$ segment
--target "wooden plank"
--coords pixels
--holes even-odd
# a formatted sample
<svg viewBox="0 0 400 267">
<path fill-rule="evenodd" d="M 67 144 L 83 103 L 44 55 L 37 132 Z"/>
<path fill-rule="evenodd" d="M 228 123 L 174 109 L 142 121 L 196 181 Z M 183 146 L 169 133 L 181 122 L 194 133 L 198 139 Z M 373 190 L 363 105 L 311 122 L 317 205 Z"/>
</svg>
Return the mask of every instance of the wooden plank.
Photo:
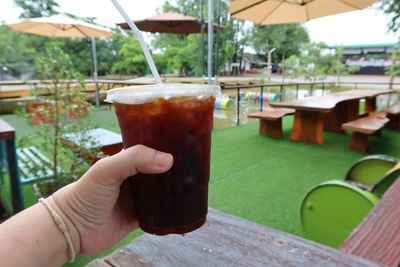
<svg viewBox="0 0 400 267">
<path fill-rule="evenodd" d="M 254 267 L 261 266 L 323 266 L 327 267 L 340 266 L 378 266 L 378 265 L 361 258 L 297 237 L 230 215 L 210 209 L 208 216 L 207 223 L 199 229 L 184 236 L 180 235 L 157 236 L 145 234 L 127 246 L 102 259 L 91 262 L 88 266 L 94 267 L 115 266 L 172 266 L 176 267 L 185 266 L 195 267 L 200 266 L 250 266 Z"/>
<path fill-rule="evenodd" d="M 400 266 L 400 209 L 400 179 L 397 179 L 395 182 L 383 196 L 378 205 L 374 207 L 367 217 L 363 221 L 353 232 L 341 247 L 341 250 L 387 266 Z"/>
<path fill-rule="evenodd" d="M 384 109 L 383 111 L 387 113 L 387 114 L 396 115 L 400 115 L 400 103 L 397 103 L 397 104 L 391 107 Z"/>
<path fill-rule="evenodd" d="M 256 118 L 270 120 L 276 120 L 283 117 L 284 116 L 292 114 L 294 114 L 295 110 L 294 109 L 280 108 L 278 109 L 276 109 L 259 112 L 255 112 L 248 114 L 248 118 Z"/>
<path fill-rule="evenodd" d="M 15 129 L 5 121 L 1 119 L 0 120 L 0 140 L 11 140 L 15 139 Z"/>
<path fill-rule="evenodd" d="M 370 135 L 374 133 L 383 127 L 389 120 L 389 119 L 376 116 L 370 116 L 362 118 L 349 122 L 342 124 L 342 129 L 355 132 L 358 132 Z"/>
<path fill-rule="evenodd" d="M 329 94 L 329 95 L 310 97 L 289 101 L 270 103 L 269 105 L 275 108 L 292 108 L 298 110 L 310 111 L 319 112 L 328 112 L 335 108 L 338 103 L 345 101 L 355 100 L 356 99 L 360 99 L 360 96 L 350 95 Z"/>
<path fill-rule="evenodd" d="M 294 122 L 292 131 L 290 137 L 291 140 L 296 141 L 303 141 L 316 144 L 323 144 L 323 135 L 324 117 L 324 113 L 320 112 L 307 111 L 303 110 L 296 110 L 294 118 Z"/>
</svg>

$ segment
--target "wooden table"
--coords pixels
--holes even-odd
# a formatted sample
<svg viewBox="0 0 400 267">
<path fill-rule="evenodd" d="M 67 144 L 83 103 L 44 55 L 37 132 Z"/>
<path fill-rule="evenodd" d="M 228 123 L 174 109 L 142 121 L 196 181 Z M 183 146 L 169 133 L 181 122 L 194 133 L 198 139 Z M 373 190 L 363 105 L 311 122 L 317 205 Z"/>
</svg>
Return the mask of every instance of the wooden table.
<svg viewBox="0 0 400 267">
<path fill-rule="evenodd" d="M 290 108 L 295 109 L 294 122 L 290 139 L 294 141 L 303 141 L 318 144 L 323 144 L 323 129 L 338 132 L 342 132 L 341 125 L 345 122 L 358 118 L 358 102 L 361 96 L 340 94 L 329 94 L 324 96 L 309 97 L 292 101 L 288 101 L 276 103 L 270 103 L 271 107 L 284 108 Z"/>
<path fill-rule="evenodd" d="M 85 133 L 83 137 L 87 138 L 95 142 L 83 142 L 84 149 L 88 150 L 95 148 L 99 148 L 106 155 L 110 156 L 115 154 L 122 150 L 123 148 L 122 138 L 121 135 L 102 128 L 95 128 L 97 129 L 92 129 Z M 81 138 L 83 136 L 78 133 L 70 133 L 63 135 L 64 144 L 65 143 L 68 145 L 77 146 L 82 145 Z M 84 156 L 93 161 L 97 161 L 98 159 L 89 153 Z"/>
<path fill-rule="evenodd" d="M 397 91 L 389 89 L 385 90 L 374 90 L 356 89 L 352 89 L 354 90 L 350 90 L 339 92 L 333 94 L 346 95 L 350 95 L 359 96 L 366 101 L 365 104 L 365 112 L 369 112 L 376 111 L 376 104 L 377 106 L 376 100 L 377 96 L 387 94 L 395 93 Z"/>
<path fill-rule="evenodd" d="M 368 215 L 352 233 L 342 246 L 341 250 L 373 261 L 386 266 L 391 266 L 395 267 L 400 266 L 400 195 L 400 176 L 391 187 L 385 193 L 379 202 L 371 211 Z"/>
<path fill-rule="evenodd" d="M 0 118 L 0 159 L 4 158 L 5 159 L 9 174 L 11 190 L 11 197 L 13 212 L 16 213 L 24 209 L 23 203 L 20 182 L 18 174 L 18 168 L 16 152 L 15 137 L 15 129 L 6 122 Z"/>
<path fill-rule="evenodd" d="M 206 224 L 199 229 L 184 236 L 178 235 L 158 236 L 146 234 L 131 243 L 125 247 L 116 251 L 107 257 L 93 261 L 87 265 L 92 267 L 129 266 L 189 266 L 193 267 L 200 266 L 241 266 L 245 267 L 266 266 L 322 266 L 326 267 L 335 266 L 379 266 L 376 264 L 355 256 L 297 237 L 236 217 L 209 208 L 209 212 Z"/>
</svg>

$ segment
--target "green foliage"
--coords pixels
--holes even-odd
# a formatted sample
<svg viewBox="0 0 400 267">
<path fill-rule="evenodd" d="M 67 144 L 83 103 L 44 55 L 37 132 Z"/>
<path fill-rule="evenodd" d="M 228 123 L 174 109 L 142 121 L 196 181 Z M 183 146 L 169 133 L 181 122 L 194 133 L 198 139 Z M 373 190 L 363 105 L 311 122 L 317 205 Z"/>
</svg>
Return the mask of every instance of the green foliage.
<svg viewBox="0 0 400 267">
<path fill-rule="evenodd" d="M 153 47 L 161 51 L 162 56 L 158 57 L 164 59 L 162 62 L 166 64 L 166 70 L 170 70 L 173 69 L 178 71 L 180 75 L 202 75 L 201 54 L 201 34 L 191 34 L 186 36 L 170 34 L 156 34 L 152 43 Z M 222 21 L 223 29 L 220 33 L 219 54 L 219 68 L 225 65 L 228 60 L 235 52 L 235 50 L 238 54 L 242 46 L 237 45 L 236 50 L 235 49 L 235 31 L 232 19 L 223 16 Z M 171 11 L 178 12 L 183 14 L 200 18 L 200 14 L 201 10 L 200 1 L 191 1 L 177 0 L 174 5 L 170 2 L 166 1 L 162 8 L 162 12 L 166 12 Z M 228 14 L 228 1 L 222 1 L 222 14 Z M 207 5 L 205 4 L 203 8 L 205 19 L 207 16 Z M 207 45 L 205 39 L 205 55 L 207 52 Z M 217 16 L 217 10 L 213 13 Z M 218 8 L 216 4 L 214 8 Z M 217 36 L 214 33 L 214 38 Z"/>
<path fill-rule="evenodd" d="M 300 56 L 293 55 L 286 60 L 285 61 L 285 67 L 292 77 L 303 76 L 307 79 L 315 82 L 319 79 L 322 79 L 328 74 L 331 67 L 331 55 L 322 53 L 324 52 L 322 51 L 328 47 L 323 43 L 307 43 L 304 47 Z"/>
<path fill-rule="evenodd" d="M 251 43 L 253 47 L 257 52 L 259 54 L 266 56 L 269 50 L 276 47 L 276 51 L 272 55 L 274 61 L 280 61 L 283 56 L 288 57 L 292 55 L 300 55 L 300 48 L 305 44 L 309 42 L 309 38 L 308 34 L 306 30 L 302 25 L 298 24 L 287 24 L 283 25 L 259 26 L 258 25 L 254 26 L 251 33 Z"/>
<path fill-rule="evenodd" d="M 396 48 L 395 48 L 392 54 L 392 59 L 391 57 L 392 63 L 392 64 L 386 68 L 386 70 L 385 74 L 393 76 L 400 76 L 400 63 L 399 65 L 400 59 L 400 49 Z"/>
<path fill-rule="evenodd" d="M 337 47 L 335 51 L 334 55 L 331 55 L 331 59 L 329 73 L 333 74 L 337 76 L 337 82 L 340 83 L 340 76 L 345 75 L 358 71 L 360 67 L 355 65 L 351 66 L 346 66 L 343 62 L 343 47 Z"/>
<path fill-rule="evenodd" d="M 45 115 L 48 123 L 42 122 L 35 126 L 36 133 L 21 140 L 20 146 L 34 145 L 41 151 L 51 153 L 51 165 L 54 175 L 51 180 L 51 184 L 47 181 L 39 181 L 38 184 L 44 195 L 50 194 L 55 190 L 79 178 L 88 167 L 88 162 L 83 157 L 79 156 L 85 147 L 92 147 L 94 142 L 86 133 L 89 128 L 92 127 L 90 121 L 80 118 L 80 116 L 71 116 L 74 112 L 78 112 L 84 108 L 89 108 L 79 90 L 84 87 L 82 76 L 74 70 L 72 61 L 68 55 L 61 49 L 61 45 L 56 42 L 52 42 L 45 47 L 44 51 L 37 56 L 36 65 L 39 77 L 46 84 L 46 88 L 38 87 L 34 91 L 39 103 L 49 103 L 42 111 Z M 79 145 L 75 147 L 68 147 L 62 146 L 62 141 L 65 134 L 70 132 L 79 133 Z M 94 155 L 98 155 L 96 150 L 89 152 Z M 28 119 L 33 115 L 25 113 Z M 36 170 L 31 170 L 33 174 L 37 175 Z"/>
<path fill-rule="evenodd" d="M 388 27 L 390 31 L 394 32 L 398 32 L 398 31 L 400 27 L 400 0 L 383 0 L 381 4 L 380 8 L 387 14 L 391 15 L 391 20 L 389 23 Z"/>
<path fill-rule="evenodd" d="M 9 28 L 4 25 L 0 25 L 0 41 L 2 48 L 0 51 L 0 67 L 4 68 L 5 72 L 11 75 L 19 76 L 21 73 L 28 72 L 33 72 L 34 70 L 33 64 L 36 53 L 40 50 L 43 45 L 43 37 L 34 36 L 17 32 Z"/>
<path fill-rule="evenodd" d="M 14 0 L 14 3 L 19 7 L 23 9 L 23 11 L 20 16 L 20 18 L 25 18 L 44 17 L 54 15 L 59 13 L 55 9 L 60 6 L 58 4 L 55 0 Z"/>
<path fill-rule="evenodd" d="M 117 53 L 120 60 L 117 61 L 113 64 L 112 71 L 118 73 L 124 74 L 128 74 L 133 73 L 141 75 L 145 74 L 147 68 L 147 64 L 141 48 L 139 42 L 135 37 L 129 35 L 124 38 L 124 42 L 122 46 Z"/>
</svg>

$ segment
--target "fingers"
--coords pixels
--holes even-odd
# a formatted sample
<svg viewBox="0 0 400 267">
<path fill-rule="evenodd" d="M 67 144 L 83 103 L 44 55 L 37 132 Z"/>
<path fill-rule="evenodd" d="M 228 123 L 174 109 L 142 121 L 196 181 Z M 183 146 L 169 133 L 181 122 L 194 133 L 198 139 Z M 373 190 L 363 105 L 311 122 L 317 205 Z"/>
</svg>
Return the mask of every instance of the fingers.
<svg viewBox="0 0 400 267">
<path fill-rule="evenodd" d="M 90 175 L 102 182 L 107 183 L 120 183 L 126 178 L 134 175 L 140 172 L 149 174 L 154 173 L 163 173 L 170 169 L 173 163 L 173 158 L 171 154 L 166 153 L 141 145 L 137 145 L 124 150 L 123 150 L 117 154 L 100 160 L 91 167 L 85 176 Z"/>
</svg>

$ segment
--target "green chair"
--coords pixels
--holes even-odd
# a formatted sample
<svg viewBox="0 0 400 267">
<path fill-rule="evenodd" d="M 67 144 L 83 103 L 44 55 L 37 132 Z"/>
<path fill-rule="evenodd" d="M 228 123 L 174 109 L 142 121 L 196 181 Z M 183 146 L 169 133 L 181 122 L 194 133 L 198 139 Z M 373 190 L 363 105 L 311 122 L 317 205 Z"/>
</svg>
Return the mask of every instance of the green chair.
<svg viewBox="0 0 400 267">
<path fill-rule="evenodd" d="M 400 165 L 396 159 L 382 155 L 371 155 L 363 158 L 356 162 L 349 170 L 344 181 L 340 180 L 334 180 L 322 183 L 316 186 L 309 191 L 304 198 L 301 207 L 301 219 L 304 230 L 308 238 L 335 248 L 339 247 L 362 220 L 377 203 L 384 193 L 397 178 L 400 174 Z"/>
</svg>

